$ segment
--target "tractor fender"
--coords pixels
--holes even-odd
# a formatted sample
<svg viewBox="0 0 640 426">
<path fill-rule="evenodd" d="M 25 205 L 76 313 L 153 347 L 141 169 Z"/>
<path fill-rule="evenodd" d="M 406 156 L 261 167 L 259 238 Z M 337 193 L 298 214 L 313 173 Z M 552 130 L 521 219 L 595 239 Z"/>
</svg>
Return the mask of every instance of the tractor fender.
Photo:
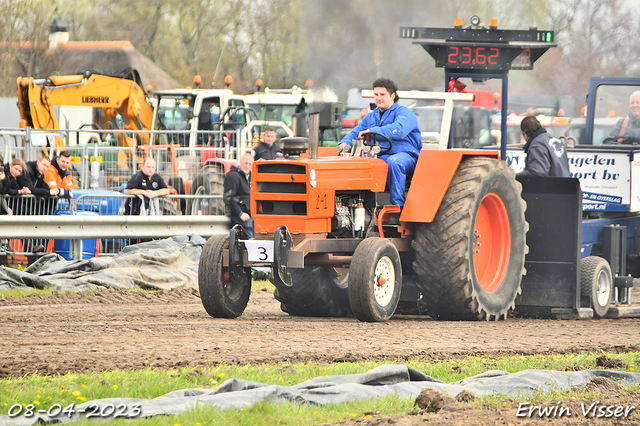
<svg viewBox="0 0 640 426">
<path fill-rule="evenodd" d="M 400 222 L 408 222 L 429 223 L 433 221 L 438 210 L 462 159 L 467 156 L 481 156 L 499 158 L 499 152 L 495 150 L 453 150 L 422 150 L 417 162 L 403 209 L 400 218 Z"/>
<path fill-rule="evenodd" d="M 206 166 L 219 165 L 224 171 L 225 175 L 228 173 L 232 166 L 238 166 L 238 160 L 234 159 L 225 159 L 216 157 L 212 157 L 204 158 L 204 155 L 201 162 L 201 166 Z"/>
</svg>

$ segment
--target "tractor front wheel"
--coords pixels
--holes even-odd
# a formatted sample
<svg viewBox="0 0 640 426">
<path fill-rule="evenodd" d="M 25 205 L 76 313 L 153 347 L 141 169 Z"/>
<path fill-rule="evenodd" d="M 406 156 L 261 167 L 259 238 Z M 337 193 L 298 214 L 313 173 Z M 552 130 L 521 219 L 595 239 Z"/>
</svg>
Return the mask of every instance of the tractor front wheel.
<svg viewBox="0 0 640 426">
<path fill-rule="evenodd" d="M 204 247 L 199 261 L 198 278 L 200 297 L 206 312 L 211 316 L 217 318 L 235 318 L 242 315 L 248 303 L 251 289 L 251 275 L 250 268 L 245 268 L 240 278 L 241 282 L 236 282 L 230 279 L 228 267 L 223 266 L 223 250 L 229 247 L 229 235 L 213 235 L 207 242 Z"/>
<path fill-rule="evenodd" d="M 362 322 L 379 322 L 388 320 L 396 310 L 400 297 L 402 281 L 402 271 L 399 253 L 394 245 L 384 238 L 365 238 L 356 248 L 350 265 L 348 289 L 349 301 L 353 314 Z"/>
</svg>

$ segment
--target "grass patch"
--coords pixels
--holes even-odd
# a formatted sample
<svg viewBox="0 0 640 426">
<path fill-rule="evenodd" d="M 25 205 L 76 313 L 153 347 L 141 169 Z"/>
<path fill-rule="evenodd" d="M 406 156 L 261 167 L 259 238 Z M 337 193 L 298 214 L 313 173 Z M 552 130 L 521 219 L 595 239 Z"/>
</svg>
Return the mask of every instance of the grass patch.
<svg viewBox="0 0 640 426">
<path fill-rule="evenodd" d="M 271 293 L 273 293 L 275 289 L 275 287 L 270 281 L 266 280 L 253 280 L 252 283 L 251 290 L 252 292 L 257 291 L 265 291 L 265 290 Z"/>
<path fill-rule="evenodd" d="M 78 404 L 95 399 L 121 397 L 151 399 L 175 390 L 191 388 L 211 389 L 232 378 L 249 380 L 271 385 L 292 386 L 314 377 L 323 376 L 363 373 L 386 362 L 371 362 L 358 363 L 322 364 L 315 363 L 247 365 L 221 365 L 171 370 L 150 369 L 55 376 L 30 375 L 21 378 L 0 380 L 0 413 L 5 415 L 14 404 L 32 404 L 39 409 L 47 409 L 56 403 L 64 407 L 72 403 Z M 210 407 L 197 407 L 188 412 L 176 415 L 132 420 L 114 420 L 109 424 L 146 425 L 271 425 L 298 425 L 332 423 L 351 418 L 363 418 L 372 413 L 384 415 L 403 415 L 411 409 L 414 401 L 404 398 L 390 397 L 322 407 L 298 404 L 262 402 L 251 407 L 238 410 L 219 411 Z M 596 357 L 603 355 L 623 361 L 618 371 L 638 372 L 639 351 L 619 354 L 577 354 L 542 356 L 514 356 L 495 358 L 475 357 L 437 362 L 411 361 L 408 365 L 444 382 L 452 382 L 491 370 L 514 372 L 530 369 L 541 369 L 565 371 L 598 369 Z M 574 389 L 569 391 L 555 390 L 545 393 L 540 392 L 520 398 L 498 396 L 479 398 L 470 403 L 479 408 L 488 407 L 513 409 L 521 401 L 556 401 L 562 399 L 591 399 L 599 397 L 592 391 Z M 90 424 L 84 420 L 74 424 Z M 633 390 L 640 391 L 640 386 L 634 386 Z"/>
<path fill-rule="evenodd" d="M 71 292 L 78 292 L 73 290 L 55 290 L 47 288 L 43 289 L 29 288 L 13 288 L 15 289 L 4 290 L 0 290 L 0 299 L 25 297 L 34 294 L 42 296 L 49 296 L 56 293 Z M 260 281 L 253 280 L 251 292 L 258 291 L 266 291 L 271 293 L 275 290 L 275 286 L 268 280 Z M 163 290 L 152 290 L 137 288 L 132 289 L 123 289 L 123 291 L 130 292 L 152 292 L 165 291 Z M 87 291 L 93 291 L 93 290 L 84 290 Z M 94 290 L 99 292 L 101 290 Z"/>
<path fill-rule="evenodd" d="M 24 297 L 33 294 L 44 296 L 50 295 L 54 293 L 58 293 L 60 291 L 49 289 L 41 289 L 29 288 L 25 289 L 19 288 L 4 290 L 0 290 L 0 299 L 11 298 L 15 298 Z"/>
<path fill-rule="evenodd" d="M 76 290 L 58 290 L 47 288 L 43 289 L 27 288 L 14 288 L 16 289 L 4 290 L 0 290 L 0 299 L 11 298 L 20 298 L 35 294 L 41 296 L 50 296 L 54 294 L 65 293 L 84 293 L 88 294 L 94 292 L 98 292 L 102 289 L 92 290 L 84 290 L 80 291 Z M 167 290 L 132 288 L 130 289 L 120 289 L 121 291 L 134 293 L 147 292 L 154 293 L 163 292 Z"/>
</svg>

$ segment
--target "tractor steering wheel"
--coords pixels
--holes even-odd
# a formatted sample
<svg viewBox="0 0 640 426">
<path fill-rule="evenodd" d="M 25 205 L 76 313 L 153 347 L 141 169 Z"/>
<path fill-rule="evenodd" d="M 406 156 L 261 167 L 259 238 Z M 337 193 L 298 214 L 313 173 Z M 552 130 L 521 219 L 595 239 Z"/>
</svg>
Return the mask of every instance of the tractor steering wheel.
<svg viewBox="0 0 640 426">
<path fill-rule="evenodd" d="M 392 141 L 385 135 L 381 133 L 369 131 L 365 131 L 362 135 L 364 136 L 365 143 L 372 147 L 378 146 L 380 150 L 379 154 L 382 155 L 387 154 L 392 148 Z M 377 140 L 376 136 L 378 136 L 384 139 L 388 142 L 388 146 L 382 146 L 379 140 Z"/>
</svg>

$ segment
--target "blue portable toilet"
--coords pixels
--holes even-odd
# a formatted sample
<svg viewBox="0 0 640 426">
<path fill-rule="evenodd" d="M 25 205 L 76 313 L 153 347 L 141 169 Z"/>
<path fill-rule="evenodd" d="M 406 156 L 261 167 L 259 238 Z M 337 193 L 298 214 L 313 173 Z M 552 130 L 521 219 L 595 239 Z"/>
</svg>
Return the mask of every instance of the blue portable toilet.
<svg viewBox="0 0 640 426">
<path fill-rule="evenodd" d="M 71 240 L 55 240 L 54 245 L 54 251 L 62 256 L 65 260 L 74 260 L 71 251 Z M 96 256 L 97 239 L 86 239 L 82 241 L 82 259 L 90 259 Z M 76 216 L 98 216 L 98 213 L 89 211 L 77 211 Z M 72 213 L 68 210 L 59 210 L 54 213 L 54 215 L 69 215 Z"/>
</svg>

